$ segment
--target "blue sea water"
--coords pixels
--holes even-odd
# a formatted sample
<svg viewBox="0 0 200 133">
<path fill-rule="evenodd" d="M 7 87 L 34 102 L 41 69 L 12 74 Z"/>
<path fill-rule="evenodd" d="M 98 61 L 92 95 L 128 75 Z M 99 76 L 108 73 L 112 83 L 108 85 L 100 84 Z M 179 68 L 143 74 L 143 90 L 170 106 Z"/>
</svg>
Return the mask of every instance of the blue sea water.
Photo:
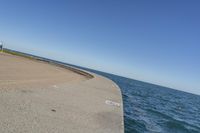
<svg viewBox="0 0 200 133">
<path fill-rule="evenodd" d="M 114 81 L 121 89 L 123 97 L 124 113 L 125 133 L 200 133 L 200 96 L 164 87 L 143 82 L 114 75 L 93 70 L 87 69 L 88 70 L 104 76 Z"/>
</svg>

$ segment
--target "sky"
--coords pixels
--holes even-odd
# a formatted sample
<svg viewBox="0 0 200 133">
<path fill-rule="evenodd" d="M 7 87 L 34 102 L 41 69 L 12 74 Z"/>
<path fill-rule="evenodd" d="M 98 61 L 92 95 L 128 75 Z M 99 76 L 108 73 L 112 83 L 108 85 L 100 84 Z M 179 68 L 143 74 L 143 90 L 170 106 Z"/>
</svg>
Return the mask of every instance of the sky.
<svg viewBox="0 0 200 133">
<path fill-rule="evenodd" d="M 169 87 L 191 93 L 200 94 L 200 9 L 200 1 L 196 0 L 113 0 L 30 0 L 0 0 L 0 40 L 4 40 L 5 47 L 61 61 L 110 73 Z"/>
</svg>

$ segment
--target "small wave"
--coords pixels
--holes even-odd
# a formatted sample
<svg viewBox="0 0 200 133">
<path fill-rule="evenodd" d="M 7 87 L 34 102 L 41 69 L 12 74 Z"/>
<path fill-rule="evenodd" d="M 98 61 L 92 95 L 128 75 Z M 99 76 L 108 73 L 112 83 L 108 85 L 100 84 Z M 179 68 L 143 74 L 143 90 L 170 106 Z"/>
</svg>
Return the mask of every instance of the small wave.
<svg viewBox="0 0 200 133">
<path fill-rule="evenodd" d="M 164 118 L 168 120 L 175 120 L 173 118 L 161 112 L 151 109 L 147 109 L 147 112 L 155 114 L 155 116 L 160 116 L 158 117 Z"/>
<path fill-rule="evenodd" d="M 161 133 L 162 130 L 159 126 L 155 125 L 148 123 L 150 124 L 145 124 L 146 129 L 150 132 L 157 133 Z"/>
<path fill-rule="evenodd" d="M 180 122 L 180 123 L 176 121 L 169 121 L 165 123 L 165 124 L 168 129 L 166 129 L 170 132 L 183 133 L 198 133 L 198 128 L 197 130 L 195 129 L 191 129 L 193 130 L 188 129 L 185 125 Z"/>
<path fill-rule="evenodd" d="M 156 116 L 153 117 L 157 116 L 160 119 L 162 119 L 162 122 L 158 121 L 157 122 L 157 123 L 162 125 L 167 129 L 171 131 L 169 132 L 182 133 L 198 133 L 200 132 L 200 128 L 190 124 L 184 121 L 178 120 L 168 115 L 158 111 L 152 109 L 148 109 L 146 110 L 150 113 L 152 113 Z"/>
</svg>

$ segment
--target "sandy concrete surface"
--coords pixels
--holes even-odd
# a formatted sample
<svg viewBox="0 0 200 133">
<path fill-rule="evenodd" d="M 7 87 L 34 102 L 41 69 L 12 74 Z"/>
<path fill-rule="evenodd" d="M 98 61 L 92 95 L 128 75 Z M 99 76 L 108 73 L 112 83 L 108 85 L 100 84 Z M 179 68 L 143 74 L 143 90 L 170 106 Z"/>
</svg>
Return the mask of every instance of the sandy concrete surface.
<svg viewBox="0 0 200 133">
<path fill-rule="evenodd" d="M 98 75 L 93 74 L 94 78 L 89 79 L 83 75 L 78 74 L 70 70 L 56 66 L 43 62 L 33 60 L 4 53 L 0 53 L 0 133 L 124 133 L 123 118 L 123 109 L 121 93 L 119 88 L 110 80 Z"/>
</svg>

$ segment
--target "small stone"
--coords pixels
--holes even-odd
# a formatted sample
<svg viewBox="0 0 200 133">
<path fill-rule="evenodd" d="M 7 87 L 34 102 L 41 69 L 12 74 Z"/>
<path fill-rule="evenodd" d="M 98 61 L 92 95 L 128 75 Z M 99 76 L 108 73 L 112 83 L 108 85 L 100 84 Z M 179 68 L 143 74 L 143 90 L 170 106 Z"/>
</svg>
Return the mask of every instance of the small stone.
<svg viewBox="0 0 200 133">
<path fill-rule="evenodd" d="M 53 112 L 56 112 L 56 110 L 54 109 L 50 110 Z"/>
</svg>

